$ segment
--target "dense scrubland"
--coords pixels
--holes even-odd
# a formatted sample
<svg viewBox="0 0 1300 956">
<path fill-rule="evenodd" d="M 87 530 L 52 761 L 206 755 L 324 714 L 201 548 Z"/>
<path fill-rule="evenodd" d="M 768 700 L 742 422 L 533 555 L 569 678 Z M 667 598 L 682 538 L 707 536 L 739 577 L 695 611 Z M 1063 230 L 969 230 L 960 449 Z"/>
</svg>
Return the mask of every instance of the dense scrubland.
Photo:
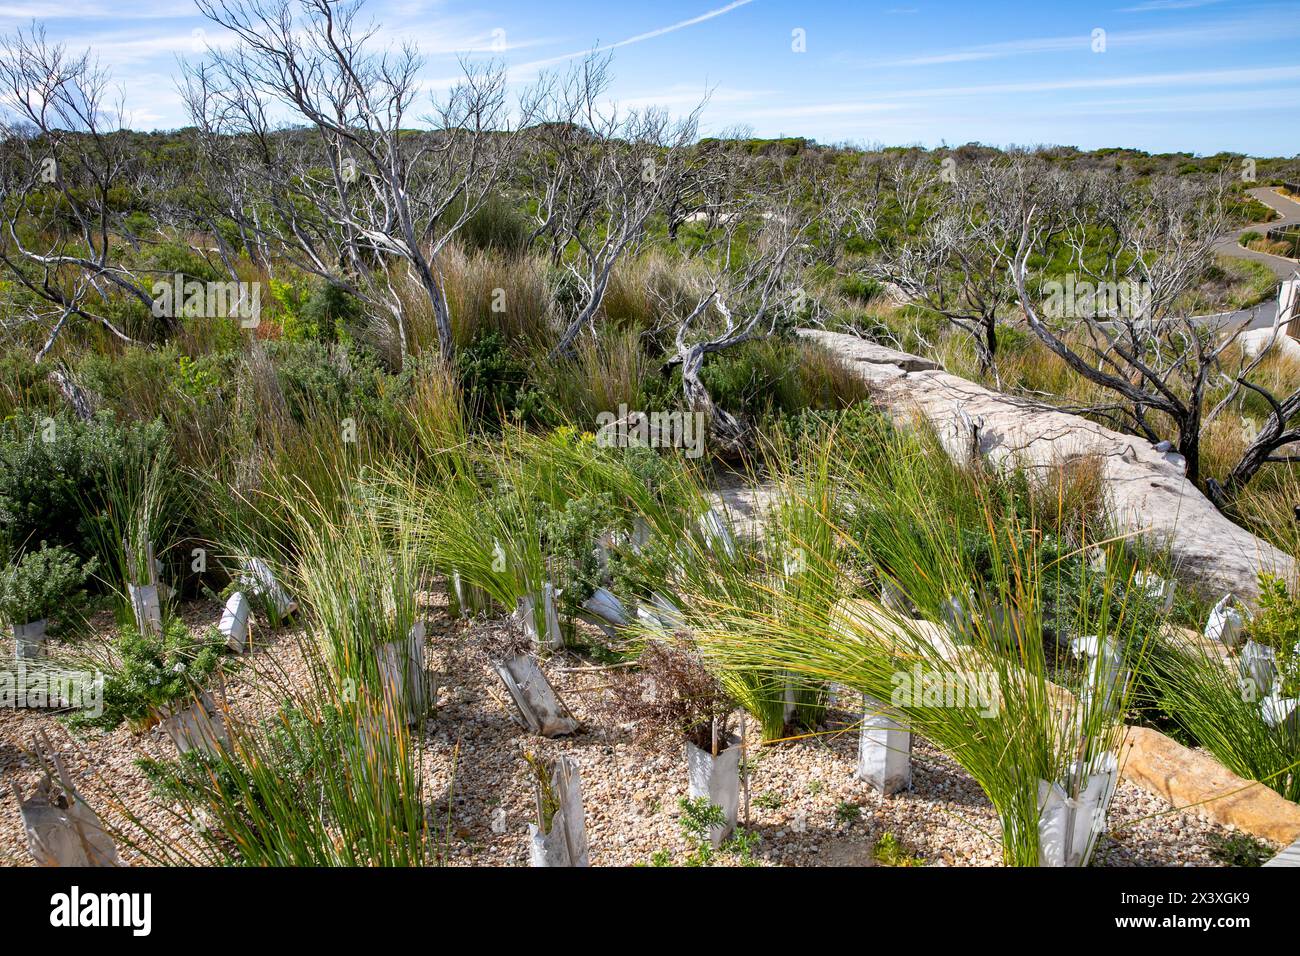
<svg viewBox="0 0 1300 956">
<path fill-rule="evenodd" d="M 744 713 L 770 742 L 820 733 L 831 687 L 896 702 L 897 674 L 919 664 L 951 685 L 988 673 L 997 699 L 947 707 L 906 700 L 891 710 L 977 782 L 999 815 L 1006 863 L 1040 862 L 1039 780 L 1077 789 L 1114 754 L 1125 721 L 1158 727 L 1296 800 L 1296 723 L 1269 724 L 1235 668 L 1190 640 L 1218 598 L 1181 585 L 1166 555 L 1112 528 L 1098 462 L 1072 460 L 1045 474 L 950 460 L 927 427 L 891 420 L 849 366 L 793 334 L 801 326 L 846 332 L 939 360 L 947 370 L 1174 447 L 1192 479 L 1233 519 L 1295 555 L 1300 484 L 1288 455 L 1300 393 L 1300 367 L 1277 347 L 1251 358 L 1236 338 L 1190 318 L 1253 306 L 1277 295 L 1270 270 L 1211 250 L 1227 230 L 1270 218 L 1246 188 L 1300 178 L 1297 159 L 1245 159 L 1058 147 L 874 148 L 698 134 L 698 117 L 607 107 L 608 61 L 595 57 L 514 97 L 501 72 L 479 67 L 429 112 L 414 100 L 414 60 L 289 41 L 288 25 L 238 6 L 204 11 L 235 28 L 246 44 L 186 73 L 193 126 L 160 134 L 106 127 L 107 76 L 88 60 L 30 35 L 10 39 L 0 83 L 19 106 L 0 146 L 0 336 L 0 615 L 13 625 L 50 620 L 49 661 L 105 673 L 103 713 L 61 718 L 85 748 L 120 724 L 141 730 L 243 666 L 216 631 L 184 624 L 186 603 L 255 594 L 258 628 L 291 630 L 308 667 L 291 679 L 262 660 L 256 677 L 282 702 L 276 714 L 229 727 L 225 746 L 147 765 L 160 801 L 208 821 L 183 845 L 122 819 L 127 804 L 101 808 L 106 823 L 154 862 L 430 864 L 450 839 L 420 780 L 426 713 L 403 719 L 425 694 L 391 679 L 380 648 L 407 645 L 432 593 L 450 593 L 456 612 L 512 620 L 496 656 L 560 653 L 612 671 L 607 719 L 717 752 Z M 1297 697 L 1300 611 L 1290 582 L 1268 579 L 1248 632 L 1276 663 L 1259 696 Z M 655 411 L 700 416 L 703 454 L 610 440 L 609 421 Z M 756 533 L 733 529 L 711 493 L 752 481 L 769 501 Z M 314 36 L 355 27 L 325 4 L 306 4 L 294 22 Z M 164 585 L 157 621 L 142 616 L 128 586 Z M 248 567 L 257 558 L 297 603 L 289 611 Z M 1056 309 L 1048 303 L 1064 283 L 1098 287 Z M 875 609 L 845 629 L 841 602 L 858 598 Z M 542 608 L 553 587 L 557 635 Z"/>
</svg>

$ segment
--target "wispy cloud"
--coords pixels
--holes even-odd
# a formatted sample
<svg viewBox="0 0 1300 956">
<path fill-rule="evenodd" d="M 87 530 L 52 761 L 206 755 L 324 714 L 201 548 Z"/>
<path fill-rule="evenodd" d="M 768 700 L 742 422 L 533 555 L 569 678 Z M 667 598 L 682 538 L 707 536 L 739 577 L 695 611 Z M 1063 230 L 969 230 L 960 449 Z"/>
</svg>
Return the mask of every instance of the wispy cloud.
<svg viewBox="0 0 1300 956">
<path fill-rule="evenodd" d="M 1128 13 L 1138 13 L 1190 9 L 1213 5 L 1223 2 L 1223 0 L 1147 0 L 1132 7 L 1119 8 L 1117 12 Z"/>
<path fill-rule="evenodd" d="M 1300 88 L 1292 86 L 1261 90 L 1254 89 L 1211 92 L 1204 91 L 1188 95 L 1096 99 L 1067 104 L 1053 110 L 1058 115 L 1093 115 L 1106 116 L 1181 113 L 1234 113 L 1286 110 L 1300 98 Z"/>
<path fill-rule="evenodd" d="M 1300 66 L 1276 67 L 1141 74 L 1112 77 L 1098 77 L 1011 83 L 984 84 L 892 91 L 875 94 L 869 99 L 776 106 L 741 111 L 746 118 L 840 116 L 869 115 L 916 108 L 907 101 L 945 100 L 972 97 L 1046 93 L 1079 90 L 1139 89 L 1145 87 L 1234 87 L 1300 80 Z M 1218 94 L 1220 104 L 1231 101 L 1246 107 L 1258 94 L 1253 92 L 1246 96 L 1239 92 Z M 1084 111 L 1085 104 L 1060 104 L 1053 107 L 1055 112 Z M 1160 99 L 1152 98 L 1141 103 L 1144 111 L 1158 105 Z M 1205 93 L 1185 100 L 1205 99 Z M 1099 109 L 1089 109 L 1085 112 L 1105 112 Z M 1275 95 L 1276 90 L 1264 91 Z M 1215 109 L 1227 108 L 1216 104 Z M 1113 105 L 1121 101 L 1110 100 Z"/>
<path fill-rule="evenodd" d="M 145 2 L 132 5 L 122 2 L 101 2 L 82 0 L 69 0 L 65 2 L 43 2 L 36 0 L 28 3 L 0 3 L 0 18 L 28 22 L 32 20 L 113 20 L 188 19 L 196 17 L 196 10 L 190 4 L 175 2 Z"/>
<path fill-rule="evenodd" d="M 1264 35 L 1271 38 L 1300 35 L 1300 24 L 1291 20 L 1270 16 L 1218 22 L 1189 27 L 1135 31 L 1107 31 L 1106 41 L 1108 49 L 1147 49 L 1202 45 L 1240 39 L 1248 40 Z M 952 50 L 899 58 L 856 62 L 859 66 L 880 67 L 926 66 L 1072 51 L 1088 52 L 1092 41 L 1091 31 L 1075 35 L 1033 38 L 967 46 Z"/>
<path fill-rule="evenodd" d="M 650 107 L 691 110 L 707 98 L 709 105 L 714 106 L 741 104 L 776 95 L 774 90 L 759 90 L 718 87 L 709 88 L 685 84 L 675 84 L 668 87 L 628 97 L 618 97 L 617 106 L 634 109 Z"/>
<path fill-rule="evenodd" d="M 559 55 L 518 65 L 511 70 L 520 72 L 541 69 L 545 67 L 587 55 L 593 52 L 601 52 L 628 46 L 684 29 L 729 13 L 754 1 L 752 0 L 734 0 L 725 6 L 714 9 L 697 16 L 655 29 L 609 44 Z"/>
<path fill-rule="evenodd" d="M 1031 93 L 1074 90 L 1122 88 L 1152 86 L 1157 87 L 1241 85 L 1300 79 L 1300 66 L 1268 67 L 1142 74 L 1108 77 L 1093 77 L 989 84 L 908 90 L 881 94 L 887 98 L 934 98 L 1015 93 Z"/>
</svg>

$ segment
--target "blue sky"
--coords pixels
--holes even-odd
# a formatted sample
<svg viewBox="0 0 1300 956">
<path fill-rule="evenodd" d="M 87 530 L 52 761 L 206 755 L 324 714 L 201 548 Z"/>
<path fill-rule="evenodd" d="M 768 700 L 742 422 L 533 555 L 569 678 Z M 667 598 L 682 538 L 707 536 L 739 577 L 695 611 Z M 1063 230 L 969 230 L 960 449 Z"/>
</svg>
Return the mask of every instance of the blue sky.
<svg viewBox="0 0 1300 956">
<path fill-rule="evenodd" d="M 757 135 L 803 135 L 825 142 L 938 145 L 979 141 L 995 145 L 1051 143 L 1207 153 L 1229 150 L 1255 155 L 1296 155 L 1300 147 L 1300 4 L 1243 0 L 1113 0 L 1109 3 L 888 0 L 883 3 L 803 0 L 663 0 L 653 3 L 619 3 L 614 0 L 369 0 L 365 15 L 381 24 L 384 38 L 414 40 L 427 57 L 427 78 L 434 88 L 455 72 L 457 53 L 503 58 L 520 85 L 544 69 L 558 69 L 597 45 L 614 49 L 615 99 L 628 106 L 658 103 L 683 113 L 711 90 L 703 118 L 705 133 L 745 124 Z M 0 28 L 7 32 L 38 18 L 51 36 L 75 47 L 92 47 L 122 88 L 129 124 L 137 128 L 168 128 L 186 124 L 176 87 L 177 59 L 197 57 L 203 45 L 226 40 L 184 0 L 0 0 Z"/>
</svg>

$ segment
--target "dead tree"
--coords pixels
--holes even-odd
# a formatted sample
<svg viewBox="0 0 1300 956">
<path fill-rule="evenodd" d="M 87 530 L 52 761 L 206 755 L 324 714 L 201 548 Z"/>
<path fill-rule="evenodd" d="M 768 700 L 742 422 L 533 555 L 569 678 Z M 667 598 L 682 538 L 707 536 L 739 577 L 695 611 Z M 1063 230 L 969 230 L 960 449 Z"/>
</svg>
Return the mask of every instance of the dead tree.
<svg viewBox="0 0 1300 956">
<path fill-rule="evenodd" d="M 121 118 L 122 110 L 109 104 L 110 78 L 86 53 L 70 54 L 64 46 L 48 42 L 41 27 L 7 37 L 0 46 L 0 85 L 12 118 L 0 128 L 5 144 L 0 180 L 0 262 L 14 284 L 26 294 L 27 305 L 5 324 L 40 326 L 44 338 L 35 359 L 42 362 L 73 319 L 99 325 L 120 342 L 133 343 L 136 338 L 109 309 L 111 299 L 124 296 L 146 320 L 155 311 L 151 277 L 123 263 L 122 249 L 139 250 L 141 240 L 131 229 L 118 197 L 122 190 L 141 196 L 139 150 L 133 147 L 128 134 L 109 117 Z"/>
<path fill-rule="evenodd" d="M 1300 388 L 1280 399 L 1262 385 L 1250 380 L 1251 375 L 1267 357 L 1273 354 L 1283 336 L 1288 336 L 1300 317 L 1294 314 L 1279 315 L 1267 342 L 1263 343 L 1254 356 L 1242 364 L 1231 377 L 1233 384 L 1230 390 L 1204 418 L 1207 425 L 1235 402 L 1244 390 L 1257 393 L 1269 404 L 1270 414 L 1221 484 L 1211 477 L 1206 483 L 1210 498 L 1221 508 L 1229 507 L 1256 475 L 1268 464 L 1300 464 L 1300 455 L 1280 452 L 1300 442 Z"/>
<path fill-rule="evenodd" d="M 558 265 L 568 252 L 566 267 L 578 293 L 571 313 L 566 315 L 551 356 L 567 354 L 583 329 L 593 328 L 616 264 L 637 251 L 648 237 L 655 215 L 680 215 L 684 198 L 697 188 L 693 177 L 700 168 L 690 149 L 696 134 L 701 105 L 681 120 L 672 120 L 665 110 L 649 108 L 624 112 L 604 101 L 609 84 L 608 56 L 593 56 L 584 60 L 550 90 L 545 111 L 546 121 L 536 132 L 531 156 L 532 178 L 541 195 L 535 236 L 550 236 L 552 261 Z"/>
<path fill-rule="evenodd" d="M 836 267 L 848 241 L 858 233 L 874 231 L 880 208 L 883 179 L 881 165 L 872 157 L 859 157 L 849 170 L 842 172 L 839 161 L 841 154 L 838 150 L 824 154 L 812 151 L 800 154 L 796 176 L 807 183 L 806 209 L 814 221 L 812 245 L 818 261 L 830 267 Z"/>
<path fill-rule="evenodd" d="M 192 72 L 187 99 L 195 124 L 209 136 L 237 137 L 249 146 L 249 169 L 268 212 L 257 221 L 248 215 L 240 222 L 267 240 L 278 256 L 357 297 L 373 312 L 389 316 L 401 361 L 409 352 L 408 300 L 412 295 L 433 313 L 442 354 L 452 354 L 454 333 L 439 260 L 448 243 L 481 209 L 507 174 L 515 154 L 518 128 L 531 122 L 535 107 L 530 87 L 511 110 L 505 70 L 499 63 L 477 68 L 462 61 L 462 78 L 424 117 L 428 130 L 413 131 L 423 61 L 414 46 L 375 51 L 375 27 L 358 22 L 361 3 L 340 4 L 329 0 L 197 0 L 201 13 L 239 38 L 238 47 L 211 51 L 204 72 Z M 279 131 L 270 117 L 286 109 L 303 128 Z"/>
<path fill-rule="evenodd" d="M 996 363 L 999 325 L 1017 296 L 1009 269 L 1020 231 L 1016 200 L 1026 168 L 1020 160 L 1005 163 L 980 163 L 958 169 L 951 184 L 921 177 L 900 161 L 894 172 L 894 197 L 904 222 L 910 221 L 918 209 L 932 208 L 917 234 L 911 236 L 907 229 L 880 229 L 881 220 L 868 208 L 857 213 L 863 238 L 879 242 L 881 250 L 865 268 L 867 277 L 895 285 L 912 300 L 942 317 L 972 341 L 980 370 L 999 381 Z"/>
<path fill-rule="evenodd" d="M 729 348 L 776 334 L 783 320 L 790 320 L 799 310 L 802 291 L 793 284 L 799 274 L 808 222 L 796 216 L 794 203 L 788 199 L 781 205 L 763 210 L 757 217 L 760 224 L 743 258 L 733 255 L 742 215 L 733 215 L 719 267 L 710 270 L 695 304 L 678 325 L 675 336 L 675 353 L 665 367 L 680 366 L 684 399 L 690 411 L 704 414 L 711 439 L 725 456 L 742 451 L 750 428 L 715 402 L 700 377 L 706 359 Z"/>
<path fill-rule="evenodd" d="M 1187 477 L 1196 482 L 1200 476 L 1200 443 L 1207 386 L 1220 371 L 1222 357 L 1237 337 L 1192 319 L 1180 308 L 1183 295 L 1195 286 L 1212 259 L 1212 247 L 1226 227 L 1224 184 L 1198 183 L 1185 179 L 1156 179 L 1143 186 L 1097 175 L 1078 179 L 1042 170 L 1025 180 L 1019 203 L 1020 235 L 1011 269 L 1018 297 L 1032 331 L 1077 374 L 1122 397 L 1129 426 L 1154 442 L 1161 438 L 1153 414 L 1165 416 L 1177 433 L 1177 451 L 1185 459 Z M 1030 257 L 1067 256 L 1071 271 L 1065 283 L 1057 282 L 1046 296 L 1030 293 L 1028 273 Z"/>
</svg>

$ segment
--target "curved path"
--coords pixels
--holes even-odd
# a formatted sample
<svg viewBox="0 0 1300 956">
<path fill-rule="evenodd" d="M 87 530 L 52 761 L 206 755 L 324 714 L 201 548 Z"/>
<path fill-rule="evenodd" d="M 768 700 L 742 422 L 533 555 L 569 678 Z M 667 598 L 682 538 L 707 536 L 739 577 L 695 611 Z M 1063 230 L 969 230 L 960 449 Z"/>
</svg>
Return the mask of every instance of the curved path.
<svg viewBox="0 0 1300 956">
<path fill-rule="evenodd" d="M 1300 266 L 1296 260 L 1248 249 L 1240 245 L 1240 237 L 1249 230 L 1263 234 L 1269 230 L 1285 226 L 1300 225 L 1300 204 L 1282 195 L 1271 187 L 1259 187 L 1248 191 L 1248 195 L 1279 213 L 1282 218 L 1266 223 L 1246 225 L 1223 237 L 1214 247 L 1214 251 L 1224 255 L 1263 263 L 1271 269 L 1279 279 L 1289 278 Z"/>
<path fill-rule="evenodd" d="M 1270 187 L 1259 187 L 1248 191 L 1248 195 L 1279 213 L 1282 218 L 1266 223 L 1246 225 L 1223 237 L 1213 247 L 1215 252 L 1222 255 L 1261 263 L 1268 267 L 1281 281 L 1292 277 L 1300 268 L 1300 261 L 1244 248 L 1240 243 L 1240 238 L 1245 232 L 1252 231 L 1264 234 L 1268 230 L 1283 226 L 1300 225 L 1300 203 L 1286 197 Z M 1276 319 L 1277 301 L 1274 297 L 1248 309 L 1198 316 L 1194 320 L 1223 329 L 1246 321 L 1246 330 L 1271 329 Z"/>
</svg>

